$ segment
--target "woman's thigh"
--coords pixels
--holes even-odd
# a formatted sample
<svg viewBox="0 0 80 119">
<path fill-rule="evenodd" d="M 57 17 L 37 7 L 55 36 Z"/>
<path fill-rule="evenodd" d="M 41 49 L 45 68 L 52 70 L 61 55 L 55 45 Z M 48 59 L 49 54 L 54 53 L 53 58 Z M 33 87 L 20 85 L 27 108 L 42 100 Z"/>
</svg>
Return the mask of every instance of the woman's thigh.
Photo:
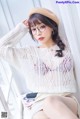
<svg viewBox="0 0 80 119">
<path fill-rule="evenodd" d="M 73 113 L 77 115 L 77 110 L 79 110 L 77 109 L 79 107 L 77 106 L 77 102 L 74 99 L 70 97 L 64 97 L 64 96 L 50 96 L 48 97 L 44 100 L 44 103 L 45 105 L 47 104 L 47 107 L 48 105 L 51 105 L 51 106 L 53 105 L 56 106 L 56 104 L 58 105 L 58 104 L 60 104 L 60 102 L 65 104 Z M 46 103 L 46 104 L 45 103 Z M 60 106 L 60 105 L 59 105 Z M 54 108 L 55 108 L 55 107 Z M 61 108 L 61 107 L 60 108 Z"/>
<path fill-rule="evenodd" d="M 64 104 L 68 106 L 67 107 L 71 110 L 72 110 L 73 113 L 77 115 L 78 108 L 78 104 L 77 103 L 73 98 L 69 97 L 62 97 L 61 99 Z"/>
<path fill-rule="evenodd" d="M 34 114 L 32 119 L 48 119 L 48 118 L 44 112 L 42 111 L 44 110 L 41 110 L 39 111 L 35 114 Z"/>
<path fill-rule="evenodd" d="M 42 111 L 44 110 L 44 106 L 45 104 L 45 108 L 49 110 L 50 111 L 49 107 L 50 107 L 54 106 L 52 107 L 55 108 L 55 105 L 58 104 L 60 103 L 58 102 L 64 103 L 76 116 L 77 114 L 77 109 L 78 111 L 77 107 L 78 109 L 77 104 L 77 103 L 74 99 L 70 97 L 58 96 L 50 96 L 46 98 L 43 102 L 43 108 L 42 106 L 43 110 L 37 112 L 34 116 L 33 114 L 33 119 L 48 119 L 48 118 L 45 113 L 46 112 Z M 60 108 L 61 108 L 61 107 L 59 104 Z M 50 106 L 50 105 L 51 105 L 52 106 Z"/>
</svg>

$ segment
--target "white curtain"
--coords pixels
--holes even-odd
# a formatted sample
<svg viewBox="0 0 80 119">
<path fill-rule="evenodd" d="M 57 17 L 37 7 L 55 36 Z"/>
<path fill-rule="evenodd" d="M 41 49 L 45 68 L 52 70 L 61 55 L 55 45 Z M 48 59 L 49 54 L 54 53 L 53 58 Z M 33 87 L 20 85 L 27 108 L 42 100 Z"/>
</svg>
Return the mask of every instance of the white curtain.
<svg viewBox="0 0 80 119">
<path fill-rule="evenodd" d="M 74 65 L 75 75 L 77 82 L 78 86 L 78 90 L 79 88 L 77 95 L 80 102 L 80 96 L 79 98 L 80 90 L 80 71 L 79 73 L 80 69 L 80 62 L 79 57 L 80 59 L 80 39 L 79 41 L 80 37 L 79 31 L 80 23 L 80 14 L 78 14 L 78 9 L 76 8 L 79 8 L 80 9 L 78 6 L 79 5 L 72 5 L 71 3 L 71 6 L 67 5 L 62 7 L 63 6 L 58 5 L 59 7 L 60 12 L 62 19 L 65 31 L 67 38 L 68 41 L 71 49 L 72 55 L 73 53 Z"/>
</svg>

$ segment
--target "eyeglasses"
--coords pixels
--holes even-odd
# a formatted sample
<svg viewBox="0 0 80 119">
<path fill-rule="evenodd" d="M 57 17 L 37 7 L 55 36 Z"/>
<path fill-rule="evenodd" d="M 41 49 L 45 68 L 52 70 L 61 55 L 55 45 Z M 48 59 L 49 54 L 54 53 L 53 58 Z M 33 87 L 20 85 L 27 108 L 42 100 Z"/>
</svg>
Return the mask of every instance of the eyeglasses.
<svg viewBox="0 0 80 119">
<path fill-rule="evenodd" d="M 35 35 L 39 32 L 43 33 L 41 32 L 45 31 L 46 27 L 47 26 L 43 24 L 38 27 L 35 27 L 31 28 L 32 34 Z"/>
</svg>

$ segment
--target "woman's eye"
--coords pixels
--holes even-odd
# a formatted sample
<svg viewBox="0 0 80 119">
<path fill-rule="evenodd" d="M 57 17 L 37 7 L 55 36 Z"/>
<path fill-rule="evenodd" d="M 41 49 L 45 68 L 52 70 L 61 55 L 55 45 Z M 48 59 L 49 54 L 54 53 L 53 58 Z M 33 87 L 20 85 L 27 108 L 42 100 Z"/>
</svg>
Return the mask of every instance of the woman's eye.
<svg viewBox="0 0 80 119">
<path fill-rule="evenodd" d="M 43 25 L 42 24 L 41 28 L 45 28 L 47 26 Z"/>
<path fill-rule="evenodd" d="M 30 29 L 33 31 L 37 30 L 34 28 L 35 29 Z"/>
</svg>

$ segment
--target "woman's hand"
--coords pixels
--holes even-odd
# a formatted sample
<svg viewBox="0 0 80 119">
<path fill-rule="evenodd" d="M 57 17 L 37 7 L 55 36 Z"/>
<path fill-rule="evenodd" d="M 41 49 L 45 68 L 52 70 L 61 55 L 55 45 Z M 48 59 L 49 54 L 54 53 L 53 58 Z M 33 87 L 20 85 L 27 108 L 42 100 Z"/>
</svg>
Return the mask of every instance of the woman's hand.
<svg viewBox="0 0 80 119">
<path fill-rule="evenodd" d="M 29 28 L 28 20 L 27 19 L 23 21 L 23 24 Z"/>
</svg>

